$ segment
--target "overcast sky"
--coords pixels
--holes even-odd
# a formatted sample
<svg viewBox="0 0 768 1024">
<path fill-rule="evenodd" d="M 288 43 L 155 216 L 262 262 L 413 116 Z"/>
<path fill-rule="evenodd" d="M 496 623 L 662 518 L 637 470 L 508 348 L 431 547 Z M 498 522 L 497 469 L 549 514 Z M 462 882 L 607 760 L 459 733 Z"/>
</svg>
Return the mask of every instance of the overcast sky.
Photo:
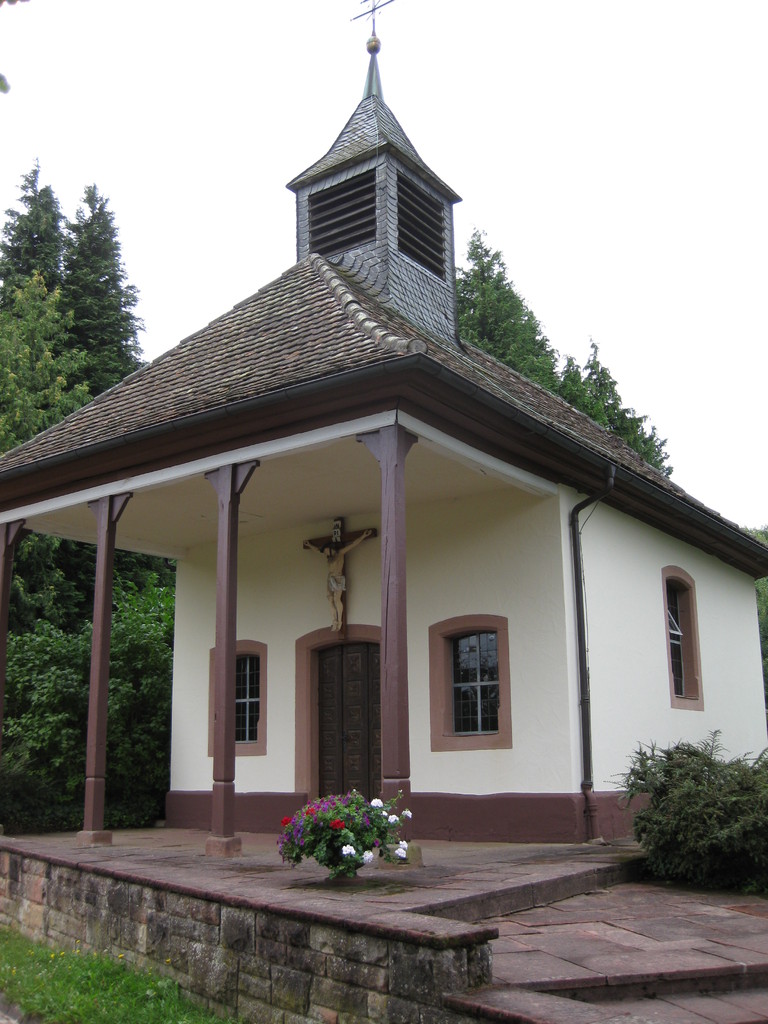
<svg viewBox="0 0 768 1024">
<path fill-rule="evenodd" d="M 764 394 L 768 373 L 765 297 L 768 278 L 768 1 L 758 0 L 394 0 L 377 15 L 383 95 L 426 163 L 464 199 L 456 208 L 457 256 L 462 263 L 469 234 L 477 226 L 504 255 L 510 275 L 557 350 L 585 362 L 593 338 L 626 403 L 647 416 L 667 440 L 676 483 L 741 526 L 768 523 Z M 284 184 L 326 152 L 360 100 L 366 73 L 369 22 L 350 20 L 366 8 L 356 0 L 165 0 L 145 5 L 102 0 L 33 0 L 0 7 L 0 67 L 12 88 L 0 101 L 0 212 L 17 203 L 21 178 L 39 158 L 42 184 L 51 184 L 67 217 L 73 217 L 85 186 L 94 182 L 115 211 L 128 279 L 140 289 L 144 355 L 155 357 L 285 271 L 295 260 L 295 200 Z"/>
</svg>

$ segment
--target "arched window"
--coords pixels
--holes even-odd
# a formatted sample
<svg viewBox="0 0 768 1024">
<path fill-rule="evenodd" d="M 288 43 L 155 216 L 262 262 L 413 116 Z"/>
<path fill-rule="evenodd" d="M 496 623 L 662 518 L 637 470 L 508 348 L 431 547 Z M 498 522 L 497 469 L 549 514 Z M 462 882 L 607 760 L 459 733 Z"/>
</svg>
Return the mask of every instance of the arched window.
<svg viewBox="0 0 768 1024">
<path fill-rule="evenodd" d="M 695 588 L 693 578 L 684 570 L 676 566 L 667 566 L 662 571 L 664 609 L 667 644 L 667 656 L 672 707 L 693 710 L 703 710 L 703 702 Z"/>
</svg>

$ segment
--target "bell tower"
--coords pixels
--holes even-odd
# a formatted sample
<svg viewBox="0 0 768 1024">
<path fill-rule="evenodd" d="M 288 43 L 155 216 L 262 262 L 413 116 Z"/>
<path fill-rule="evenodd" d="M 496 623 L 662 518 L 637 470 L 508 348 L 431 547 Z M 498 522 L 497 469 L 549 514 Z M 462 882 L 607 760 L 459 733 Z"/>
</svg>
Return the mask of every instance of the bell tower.
<svg viewBox="0 0 768 1024">
<path fill-rule="evenodd" d="M 457 338 L 453 205 L 461 199 L 425 165 L 383 98 L 377 57 L 382 45 L 375 34 L 366 42 L 370 60 L 362 99 L 328 153 L 287 184 L 297 197 L 297 258 L 302 261 L 311 251 L 322 255 L 381 302 L 424 330 L 449 341 Z"/>
</svg>

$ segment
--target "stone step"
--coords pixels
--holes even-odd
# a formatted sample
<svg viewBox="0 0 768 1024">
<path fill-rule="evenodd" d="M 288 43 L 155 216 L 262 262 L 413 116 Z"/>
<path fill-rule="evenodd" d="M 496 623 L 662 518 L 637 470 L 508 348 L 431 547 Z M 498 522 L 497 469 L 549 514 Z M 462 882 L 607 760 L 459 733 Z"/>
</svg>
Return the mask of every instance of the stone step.
<svg viewBox="0 0 768 1024">
<path fill-rule="evenodd" d="M 674 995 L 694 994 L 707 996 L 758 989 L 768 990 L 768 962 L 757 964 L 728 964 L 718 968 L 687 968 L 674 965 L 674 959 L 667 969 L 655 975 L 648 973 L 628 974 L 622 977 L 606 978 L 603 984 L 577 984 L 558 983 L 555 987 L 521 983 L 519 987 L 528 990 L 542 991 L 572 1000 L 587 1001 L 594 1004 L 607 1004 L 632 1000 L 664 998 Z"/>
<path fill-rule="evenodd" d="M 493 985 L 467 994 L 445 997 L 443 1006 L 467 1018 L 516 1024 L 611 1024 L 615 1022 L 627 1023 L 628 1017 L 618 1008 L 580 1002 L 548 993 L 524 989 L 508 985 Z"/>
<path fill-rule="evenodd" d="M 633 881 L 638 878 L 644 859 L 642 855 L 631 853 L 622 858 L 587 866 L 577 863 L 541 865 L 534 880 L 511 880 L 503 884 L 496 883 L 482 891 L 459 896 L 441 897 L 439 901 L 426 902 L 413 908 L 416 913 L 468 922 L 477 922 L 552 904 L 575 896 Z"/>
<path fill-rule="evenodd" d="M 750 987 L 718 992 L 667 992 L 656 996 L 589 1002 L 568 998 L 563 995 L 506 985 L 493 985 L 464 995 L 446 997 L 443 1005 L 467 1018 L 516 1024 L 752 1024 L 768 1021 L 768 987 Z"/>
</svg>

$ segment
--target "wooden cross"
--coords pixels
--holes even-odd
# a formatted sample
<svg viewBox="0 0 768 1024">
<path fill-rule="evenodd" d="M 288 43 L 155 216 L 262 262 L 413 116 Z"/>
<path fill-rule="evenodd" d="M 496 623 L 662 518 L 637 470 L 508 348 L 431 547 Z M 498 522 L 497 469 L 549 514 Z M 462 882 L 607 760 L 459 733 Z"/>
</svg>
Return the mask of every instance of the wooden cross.
<svg viewBox="0 0 768 1024">
<path fill-rule="evenodd" d="M 337 517 L 333 522 L 331 535 L 304 541 L 303 545 L 305 549 L 317 551 L 326 558 L 328 567 L 327 586 L 327 597 L 331 607 L 332 617 L 332 631 L 341 632 L 344 625 L 344 595 L 346 591 L 346 577 L 344 573 L 344 560 L 347 553 L 365 540 L 377 535 L 377 530 L 372 528 L 347 534 L 344 530 L 343 519 Z"/>
</svg>

